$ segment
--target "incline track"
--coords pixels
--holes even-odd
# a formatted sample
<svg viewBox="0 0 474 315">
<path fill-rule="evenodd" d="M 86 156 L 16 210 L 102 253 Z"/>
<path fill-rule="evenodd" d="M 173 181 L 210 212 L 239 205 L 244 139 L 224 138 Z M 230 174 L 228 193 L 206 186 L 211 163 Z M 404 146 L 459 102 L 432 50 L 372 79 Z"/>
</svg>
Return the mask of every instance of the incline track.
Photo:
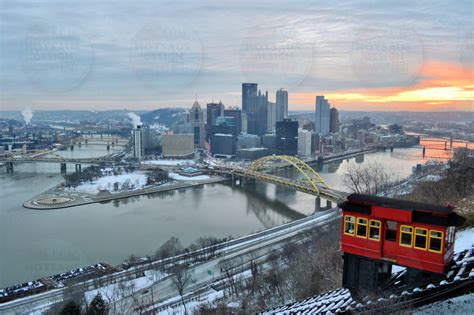
<svg viewBox="0 0 474 315">
<path fill-rule="evenodd" d="M 473 292 L 474 288 L 474 247 L 456 254 L 452 265 L 446 276 L 440 276 L 439 278 L 417 284 L 412 286 L 408 286 L 403 283 L 404 270 L 394 275 L 394 281 L 392 285 L 386 288 L 388 294 L 380 296 L 373 300 L 368 298 L 363 301 L 357 301 L 348 289 L 342 288 L 338 289 L 319 295 L 263 312 L 262 314 L 272 314 L 276 313 L 283 314 L 316 314 L 337 313 L 341 314 L 352 313 L 360 313 L 375 314 L 399 311 L 406 308 L 417 307 L 437 301 L 441 301 L 451 297 Z"/>
</svg>

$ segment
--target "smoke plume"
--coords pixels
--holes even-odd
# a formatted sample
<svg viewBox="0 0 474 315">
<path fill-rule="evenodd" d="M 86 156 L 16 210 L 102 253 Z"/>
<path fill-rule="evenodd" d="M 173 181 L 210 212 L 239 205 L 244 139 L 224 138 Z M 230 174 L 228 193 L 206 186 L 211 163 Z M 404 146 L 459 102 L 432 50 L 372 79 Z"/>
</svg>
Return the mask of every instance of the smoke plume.
<svg viewBox="0 0 474 315">
<path fill-rule="evenodd" d="M 33 116 L 33 112 L 30 107 L 25 107 L 21 112 L 22 115 L 26 125 L 31 124 L 31 121 Z"/>
<path fill-rule="evenodd" d="M 133 126 L 136 127 L 140 125 L 142 125 L 141 118 L 139 116 L 132 112 L 131 112 L 127 114 L 128 116 L 132 121 Z"/>
</svg>

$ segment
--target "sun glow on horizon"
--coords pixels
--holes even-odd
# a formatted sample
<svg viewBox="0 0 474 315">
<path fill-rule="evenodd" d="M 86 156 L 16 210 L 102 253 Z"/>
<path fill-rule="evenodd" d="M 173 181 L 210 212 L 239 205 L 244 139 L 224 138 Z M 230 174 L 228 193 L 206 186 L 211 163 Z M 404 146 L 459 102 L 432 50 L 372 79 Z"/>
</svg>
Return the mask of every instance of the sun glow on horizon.
<svg viewBox="0 0 474 315">
<path fill-rule="evenodd" d="M 347 91 L 330 91 L 315 93 L 294 93 L 291 97 L 290 103 L 297 104 L 307 103 L 314 104 L 314 97 L 317 95 L 325 95 L 333 105 L 340 107 L 342 109 L 353 109 L 354 105 L 362 106 L 376 110 L 431 110 L 450 109 L 474 111 L 474 99 L 473 68 L 463 66 L 459 64 L 435 61 L 431 61 L 424 64 L 420 76 L 421 80 L 411 86 L 404 87 L 361 89 L 355 89 Z"/>
</svg>

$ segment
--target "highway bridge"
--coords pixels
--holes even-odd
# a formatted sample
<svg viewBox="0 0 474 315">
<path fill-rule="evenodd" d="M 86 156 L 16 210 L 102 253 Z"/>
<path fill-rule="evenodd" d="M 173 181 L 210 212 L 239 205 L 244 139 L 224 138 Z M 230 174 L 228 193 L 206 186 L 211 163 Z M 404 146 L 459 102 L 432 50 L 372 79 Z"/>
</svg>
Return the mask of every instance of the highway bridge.
<svg viewBox="0 0 474 315">
<path fill-rule="evenodd" d="M 101 136 L 100 138 L 94 137 L 88 137 L 84 135 L 79 137 L 78 137 L 71 140 L 71 145 L 79 145 L 79 146 L 83 144 L 86 145 L 105 145 L 114 147 L 115 146 L 125 146 L 129 145 L 129 139 L 119 137 L 111 136 Z"/>
<path fill-rule="evenodd" d="M 438 142 L 442 143 L 446 142 L 455 143 L 469 144 L 469 141 L 468 141 L 461 139 L 448 138 L 444 137 L 439 137 L 427 135 L 420 135 L 419 138 L 421 140 L 432 142 Z"/>
<path fill-rule="evenodd" d="M 348 193 L 340 191 L 330 188 L 320 175 L 311 167 L 299 158 L 292 156 L 280 155 L 278 156 L 267 156 L 254 161 L 247 168 L 237 167 L 220 167 L 214 170 L 216 173 L 225 174 L 231 177 L 233 182 L 242 185 L 257 180 L 281 186 L 293 188 L 297 190 L 317 197 L 317 208 L 320 201 L 319 198 L 323 198 L 331 202 L 338 202 L 345 199 Z M 275 170 L 288 166 L 294 168 L 299 176 L 292 178 L 285 177 L 275 174 Z"/>
<path fill-rule="evenodd" d="M 103 163 L 110 163 L 119 161 L 121 157 L 120 154 L 114 154 L 91 158 L 73 158 L 63 157 L 54 151 L 46 150 L 39 151 L 33 150 L 15 154 L 17 153 L 11 153 L 0 157 L 0 163 L 5 164 L 7 173 L 13 172 L 13 167 L 14 163 L 53 163 L 60 164 L 61 173 L 66 173 L 66 164 L 76 164 L 76 171 L 81 171 L 83 165 L 99 165 Z"/>
</svg>

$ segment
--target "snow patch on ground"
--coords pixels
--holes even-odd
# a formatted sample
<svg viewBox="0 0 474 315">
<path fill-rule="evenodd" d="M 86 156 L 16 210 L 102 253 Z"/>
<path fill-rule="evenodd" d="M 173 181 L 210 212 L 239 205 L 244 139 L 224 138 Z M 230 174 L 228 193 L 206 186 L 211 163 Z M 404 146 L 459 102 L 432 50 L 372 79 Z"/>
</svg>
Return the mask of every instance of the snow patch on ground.
<svg viewBox="0 0 474 315">
<path fill-rule="evenodd" d="M 431 174 L 429 175 L 428 175 L 422 178 L 422 180 L 427 181 L 438 181 L 442 179 L 442 176 L 441 176 L 437 174 L 433 175 Z"/>
<path fill-rule="evenodd" d="M 198 300 L 186 303 L 186 308 L 188 313 L 193 313 L 193 310 L 196 310 L 201 304 L 206 303 L 211 303 L 215 301 L 224 297 L 224 291 L 216 291 L 211 288 L 205 295 L 200 296 Z M 171 307 L 165 310 L 160 311 L 158 314 L 167 314 L 165 315 L 172 314 L 186 314 L 184 307 L 180 304 L 179 306 L 172 308 Z M 171 302 L 178 302 L 180 297 L 175 297 L 164 302 L 161 304 L 165 304 Z"/>
<path fill-rule="evenodd" d="M 130 189 L 127 189 L 127 191 L 141 189 L 146 186 L 147 180 L 147 175 L 142 172 L 136 172 L 132 173 L 128 173 L 117 175 L 109 175 L 101 177 L 92 182 L 85 182 L 74 188 L 72 187 L 65 188 L 65 191 L 70 192 L 79 192 L 93 194 L 97 194 L 100 190 L 105 189 L 109 190 L 112 193 L 114 193 L 114 183 L 118 183 L 119 190 L 121 190 L 124 183 L 128 182 Z"/>
<path fill-rule="evenodd" d="M 474 246 L 474 228 L 470 227 L 472 228 L 467 228 L 463 230 L 456 233 L 456 238 L 454 248 L 454 252 L 460 252 L 464 250 L 469 249 Z"/>
<path fill-rule="evenodd" d="M 148 165 L 155 165 L 168 166 L 172 166 L 195 165 L 195 162 L 192 160 L 145 160 L 141 162 L 141 164 Z"/>
<path fill-rule="evenodd" d="M 96 289 L 85 292 L 84 297 L 88 303 L 100 292 L 105 301 L 109 303 L 130 295 L 144 288 L 150 287 L 153 284 L 169 275 L 155 270 L 145 270 L 145 276 L 141 277 L 131 280 L 112 284 Z"/>
<path fill-rule="evenodd" d="M 406 269 L 406 267 L 404 267 L 396 265 L 392 265 L 392 274 L 395 273 L 397 273 Z"/>
<path fill-rule="evenodd" d="M 180 175 L 176 173 L 169 173 L 169 177 L 175 180 L 182 181 L 189 181 L 206 180 L 210 178 L 210 177 L 206 175 L 200 175 L 191 177 L 185 176 Z"/>
</svg>

